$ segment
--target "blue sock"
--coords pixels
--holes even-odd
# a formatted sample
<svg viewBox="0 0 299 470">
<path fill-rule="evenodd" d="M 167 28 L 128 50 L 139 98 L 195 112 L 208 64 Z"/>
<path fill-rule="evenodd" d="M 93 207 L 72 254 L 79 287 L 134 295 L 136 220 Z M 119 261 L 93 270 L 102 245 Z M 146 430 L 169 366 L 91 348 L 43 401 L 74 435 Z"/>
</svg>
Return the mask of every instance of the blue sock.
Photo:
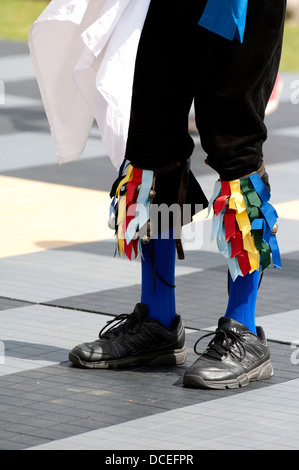
<svg viewBox="0 0 299 470">
<path fill-rule="evenodd" d="M 169 238 L 165 239 L 159 238 L 154 240 L 149 244 L 143 245 L 143 257 L 141 262 L 142 270 L 141 302 L 147 305 L 149 309 L 149 318 L 155 319 L 162 323 L 165 327 L 170 328 L 176 315 L 175 288 L 174 289 L 175 277 L 176 247 L 171 231 Z M 154 272 L 151 255 L 154 251 L 156 273 L 154 277 Z M 164 278 L 161 281 L 160 277 Z M 168 284 L 162 281 L 165 280 Z"/>
<path fill-rule="evenodd" d="M 252 332 L 256 335 L 255 313 L 257 297 L 259 285 L 260 275 L 260 271 L 255 271 L 243 277 L 239 276 L 234 282 L 229 277 L 229 297 L 227 309 L 225 317 L 236 320 L 247 327 Z"/>
</svg>

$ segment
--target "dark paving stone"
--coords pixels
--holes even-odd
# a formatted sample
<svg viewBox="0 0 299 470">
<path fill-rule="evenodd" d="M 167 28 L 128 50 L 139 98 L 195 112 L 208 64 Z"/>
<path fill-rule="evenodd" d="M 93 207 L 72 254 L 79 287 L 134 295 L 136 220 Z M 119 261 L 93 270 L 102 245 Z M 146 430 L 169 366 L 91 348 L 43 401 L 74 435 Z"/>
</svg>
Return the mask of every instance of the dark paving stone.
<svg viewBox="0 0 299 470">
<path fill-rule="evenodd" d="M 197 329 L 203 329 L 217 324 L 219 317 L 224 315 L 227 304 L 227 269 L 225 264 L 199 272 L 177 277 L 176 282 L 176 298 L 177 312 L 182 315 L 186 327 Z M 268 269 L 264 275 L 257 301 L 257 317 L 278 313 L 285 311 L 297 309 L 299 304 L 298 287 L 299 272 L 298 267 L 299 252 L 295 252 L 282 257 L 284 269 L 280 270 Z M 132 312 L 134 306 L 140 299 L 140 284 L 128 287 L 97 292 L 50 301 L 46 304 L 69 308 L 75 308 L 92 312 L 113 315 Z M 200 253 L 193 256 L 193 262 L 200 266 Z M 209 254 L 205 253 L 202 258 L 206 264 Z M 218 256 L 221 263 L 222 257 Z"/>
<path fill-rule="evenodd" d="M 26 306 L 31 305 L 31 303 L 17 300 L 0 297 L 0 311 L 5 310 L 16 308 L 18 308 Z"/>
<path fill-rule="evenodd" d="M 33 132 L 37 133 L 39 132 L 48 133 L 48 122 L 44 110 L 41 108 L 33 106 L 35 107 L 29 107 L 17 109 L 12 108 L 8 109 L 0 109 L 0 135 L 5 135 L 23 132 Z M 18 176 L 14 171 L 10 176 Z"/>
<path fill-rule="evenodd" d="M 43 105 L 41 100 L 41 96 L 40 91 L 36 79 L 32 79 L 28 78 L 29 79 L 22 79 L 21 85 L 19 81 L 7 81 L 5 85 L 5 90 L 8 95 L 27 98 L 32 99 L 40 100 L 40 108 L 43 109 Z"/>
<path fill-rule="evenodd" d="M 97 157 L 99 158 L 86 158 L 77 160 L 60 166 L 53 158 L 53 164 L 2 172 L 3 175 L 50 183 L 59 184 L 81 188 L 105 191 L 110 191 L 112 184 L 117 177 L 117 173 L 115 169 L 112 165 L 109 158 Z"/>
<path fill-rule="evenodd" d="M 27 42 L 23 41 L 18 41 L 6 40 L 0 39 L 0 57 L 10 56 L 24 54 L 29 54 L 29 48 Z"/>
<path fill-rule="evenodd" d="M 261 383 L 251 383 L 247 388 L 229 391 L 204 391 L 189 389 L 182 386 L 182 380 L 185 368 L 192 364 L 196 358 L 192 348 L 198 334 L 187 334 L 188 361 L 184 366 L 163 368 L 136 367 L 131 369 L 115 370 L 88 371 L 74 368 L 67 362 L 58 365 L 4 377 L 0 387 L 1 416 L 0 421 L 0 449 L 16 448 L 21 449 L 105 427 L 187 406 L 241 393 L 298 378 L 299 369 L 290 363 L 291 350 L 289 346 L 271 342 L 272 360 L 275 371 L 274 377 Z M 25 395 L 22 385 L 32 387 Z M 202 350 L 206 347 L 208 339 L 203 339 Z"/>
</svg>

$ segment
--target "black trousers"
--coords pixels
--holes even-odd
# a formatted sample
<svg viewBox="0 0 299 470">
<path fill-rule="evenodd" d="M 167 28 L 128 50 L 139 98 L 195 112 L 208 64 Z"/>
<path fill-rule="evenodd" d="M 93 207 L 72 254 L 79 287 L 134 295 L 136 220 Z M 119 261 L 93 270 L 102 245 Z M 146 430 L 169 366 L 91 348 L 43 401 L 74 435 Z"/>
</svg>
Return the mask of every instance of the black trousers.
<svg viewBox="0 0 299 470">
<path fill-rule="evenodd" d="M 236 40 L 229 41 L 198 26 L 198 22 L 203 12 L 207 0 L 152 0 L 141 38 L 136 63 L 131 118 L 126 156 L 133 164 L 145 169 L 162 167 L 174 161 L 185 161 L 193 154 L 194 144 L 188 132 L 188 118 L 193 99 L 195 105 L 196 121 L 203 148 L 207 155 L 207 164 L 217 171 L 223 180 L 236 179 L 258 170 L 263 162 L 263 145 L 267 137 L 267 130 L 264 123 L 265 110 L 277 76 L 281 55 L 286 4 L 286 0 L 249 0 L 246 30 L 243 45 Z"/>
</svg>

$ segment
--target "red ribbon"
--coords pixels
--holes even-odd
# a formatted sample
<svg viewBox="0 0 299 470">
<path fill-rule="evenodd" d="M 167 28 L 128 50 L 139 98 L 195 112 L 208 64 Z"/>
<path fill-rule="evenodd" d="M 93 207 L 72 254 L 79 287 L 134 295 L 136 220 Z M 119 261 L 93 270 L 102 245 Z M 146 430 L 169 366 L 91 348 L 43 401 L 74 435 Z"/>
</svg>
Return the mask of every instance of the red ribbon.
<svg viewBox="0 0 299 470">
<path fill-rule="evenodd" d="M 251 270 L 251 267 L 248 254 L 246 250 L 245 252 L 243 249 L 243 252 L 237 256 L 238 261 L 240 269 L 243 275 L 244 276 L 248 274 Z"/>
<path fill-rule="evenodd" d="M 123 233 L 125 234 L 129 224 L 134 218 L 136 214 L 136 206 L 138 195 L 137 187 L 141 184 L 142 180 L 142 169 L 134 168 L 132 180 L 127 183 L 126 206 L 126 210 L 127 214 L 123 224 Z M 124 251 L 129 260 L 132 260 L 133 250 L 135 255 L 134 257 L 136 258 L 138 254 L 138 239 L 134 240 L 134 238 L 128 245 L 125 238 L 124 243 Z"/>
<path fill-rule="evenodd" d="M 223 181 L 221 184 L 221 196 L 220 196 L 215 200 L 214 205 L 214 211 L 216 215 L 217 216 L 225 207 L 227 199 L 231 196 L 230 184 L 226 181 Z"/>
<path fill-rule="evenodd" d="M 224 217 L 225 234 L 226 240 L 227 241 L 231 238 L 235 236 L 237 232 L 236 215 L 236 211 L 232 209 L 230 209 L 227 205 L 226 211 Z"/>
</svg>

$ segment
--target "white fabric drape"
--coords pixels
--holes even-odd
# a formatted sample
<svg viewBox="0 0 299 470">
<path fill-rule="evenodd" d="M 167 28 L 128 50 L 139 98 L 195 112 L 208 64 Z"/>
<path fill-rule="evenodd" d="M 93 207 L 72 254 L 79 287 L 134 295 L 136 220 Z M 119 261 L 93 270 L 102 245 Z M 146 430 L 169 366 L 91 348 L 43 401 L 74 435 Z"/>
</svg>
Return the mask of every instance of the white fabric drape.
<svg viewBox="0 0 299 470">
<path fill-rule="evenodd" d="M 58 161 L 64 163 L 78 158 L 83 153 L 94 119 L 98 124 L 104 145 L 113 164 L 118 169 L 124 158 L 129 125 L 134 72 L 137 50 L 142 30 L 149 6 L 151 0 L 53 0 L 33 25 L 29 34 L 29 48 L 45 109 L 49 122 Z"/>
</svg>

